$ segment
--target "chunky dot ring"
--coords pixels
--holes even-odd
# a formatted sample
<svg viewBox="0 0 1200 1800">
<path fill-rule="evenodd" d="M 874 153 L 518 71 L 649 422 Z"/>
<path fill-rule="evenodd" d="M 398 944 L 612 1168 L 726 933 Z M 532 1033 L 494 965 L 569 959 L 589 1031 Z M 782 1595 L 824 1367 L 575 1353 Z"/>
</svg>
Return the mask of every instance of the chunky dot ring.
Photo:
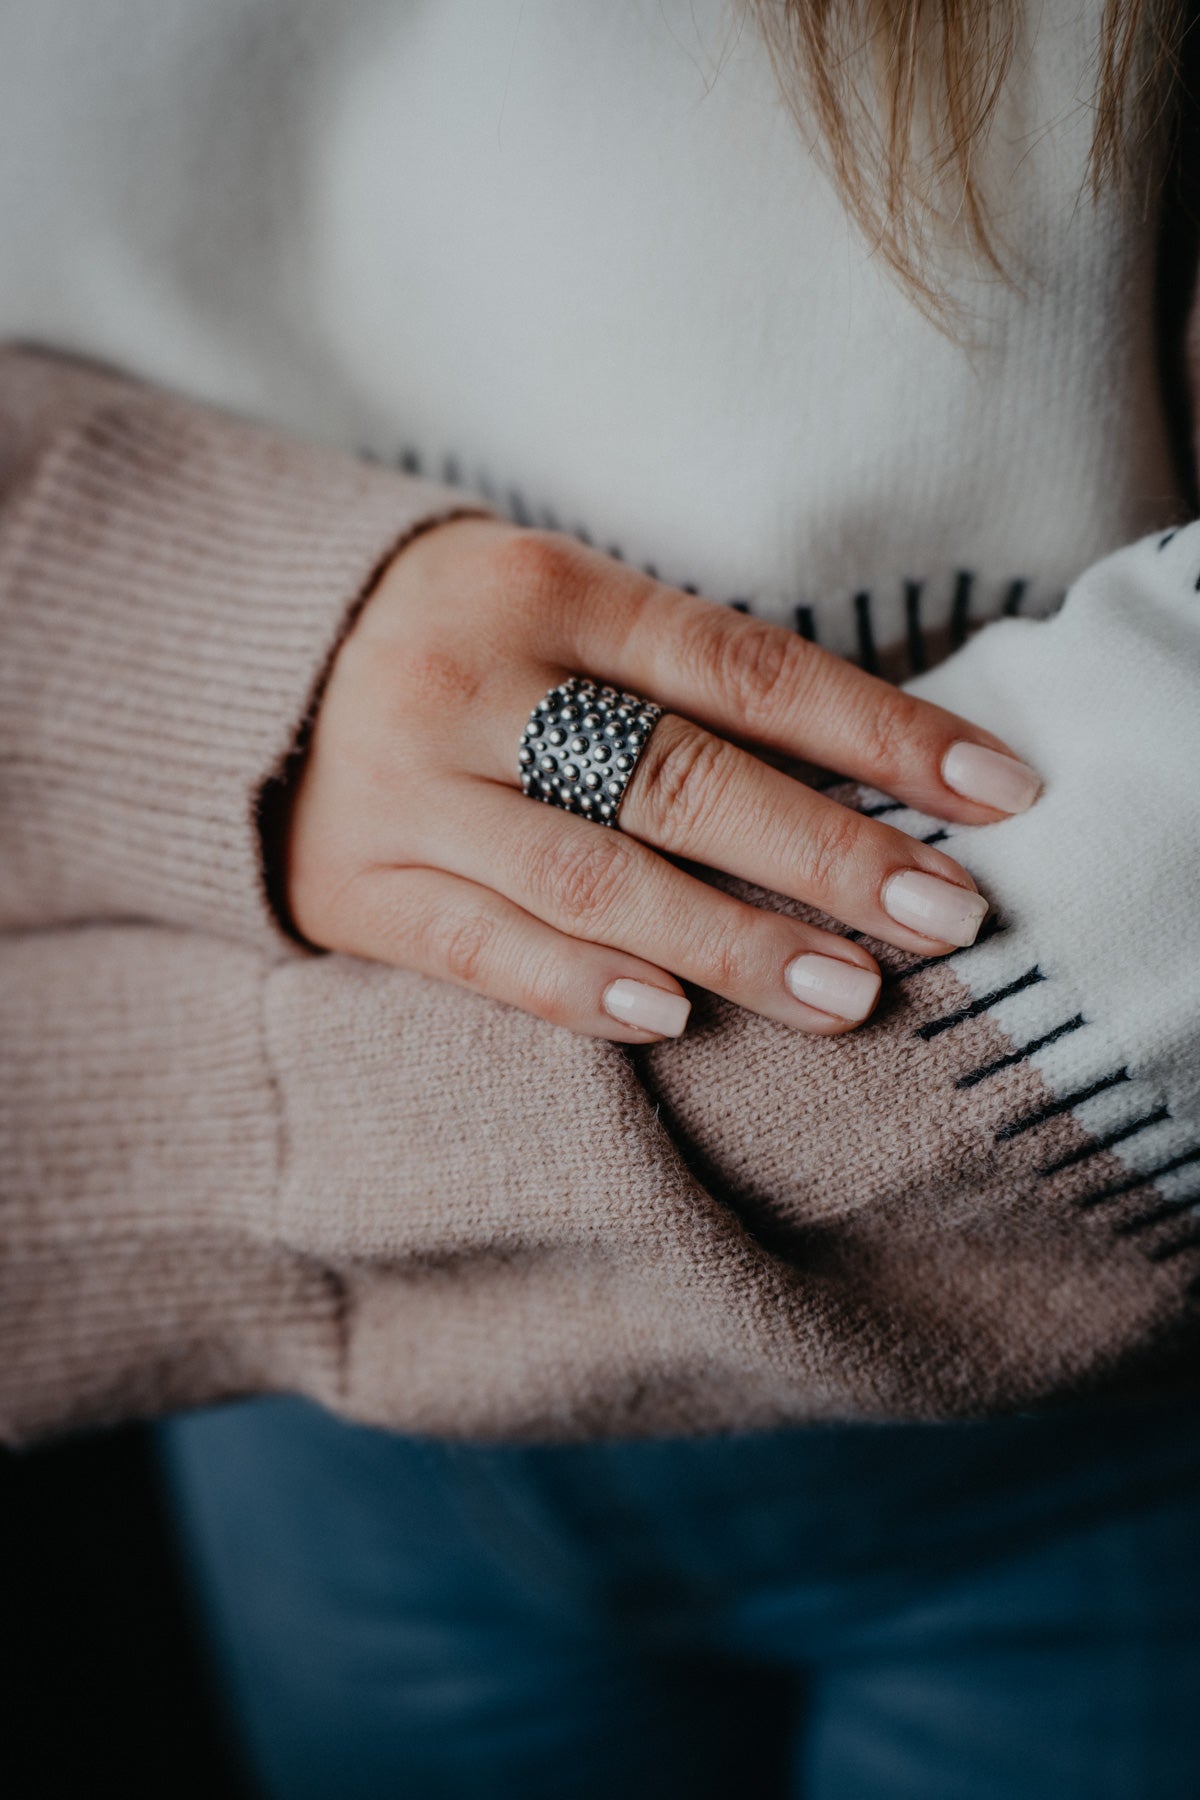
<svg viewBox="0 0 1200 1800">
<path fill-rule="evenodd" d="M 615 826 L 624 792 L 663 708 L 633 694 L 574 675 L 540 699 L 525 729 L 519 753 L 521 785 L 527 795 L 607 826 Z"/>
</svg>

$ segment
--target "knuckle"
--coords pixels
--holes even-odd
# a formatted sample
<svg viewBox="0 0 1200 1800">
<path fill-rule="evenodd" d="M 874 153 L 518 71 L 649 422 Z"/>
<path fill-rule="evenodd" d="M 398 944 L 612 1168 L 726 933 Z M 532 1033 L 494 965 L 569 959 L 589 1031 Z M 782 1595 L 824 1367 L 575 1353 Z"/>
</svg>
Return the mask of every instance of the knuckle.
<svg viewBox="0 0 1200 1800">
<path fill-rule="evenodd" d="M 883 693 L 872 695 L 870 703 L 862 709 L 858 725 L 861 749 L 872 771 L 874 783 L 888 792 L 887 782 L 900 776 L 911 765 L 914 745 L 918 740 L 921 708 L 917 699 L 898 690 L 886 689 Z"/>
<path fill-rule="evenodd" d="M 578 833 L 564 833 L 561 841 L 549 850 L 540 849 L 534 876 L 534 890 L 572 924 L 600 930 L 611 916 L 628 874 L 628 857 L 616 835 L 595 826 L 586 826 Z"/>
<path fill-rule="evenodd" d="M 805 887 L 815 900 L 824 901 L 832 897 L 845 882 L 860 853 L 864 830 L 856 816 L 845 808 L 831 804 L 827 809 L 823 808 L 811 818 L 804 833 L 801 854 Z"/>
<path fill-rule="evenodd" d="M 530 968 L 524 971 L 520 990 L 525 1010 L 551 1024 L 571 1027 L 575 1021 L 562 971 L 554 959 L 542 956 Z"/>
<path fill-rule="evenodd" d="M 425 925 L 425 949 L 431 965 L 442 970 L 449 978 L 469 987 L 478 987 L 483 980 L 496 934 L 496 921 L 477 911 L 469 910 L 461 912 L 436 913 L 427 919 Z"/>
<path fill-rule="evenodd" d="M 781 696 L 792 687 L 802 653 L 801 645 L 779 627 L 732 612 L 726 616 L 720 612 L 706 624 L 700 651 L 703 677 L 732 704 L 751 729 L 776 714 Z"/>
<path fill-rule="evenodd" d="M 379 670 L 380 678 L 386 678 L 390 691 L 390 712 L 393 725 L 401 727 L 410 720 L 414 711 L 449 707 L 461 708 L 477 697 L 481 686 L 481 673 L 471 668 L 460 652 L 431 645 L 392 654 Z"/>
<path fill-rule="evenodd" d="M 652 732 L 634 776 L 638 822 L 655 838 L 687 838 L 699 818 L 718 803 L 727 779 L 731 750 L 724 741 L 679 721 L 667 719 Z"/>
<path fill-rule="evenodd" d="M 494 573 L 510 605 L 526 607 L 536 615 L 561 602 L 564 591 L 573 591 L 581 579 L 582 560 L 578 548 L 563 535 L 524 528 L 517 528 L 501 537 L 494 549 Z"/>
<path fill-rule="evenodd" d="M 712 991 L 729 995 L 737 995 L 745 990 L 747 973 L 745 932 L 739 924 L 721 920 L 713 925 L 704 942 L 702 959 L 705 972 L 705 983 Z"/>
</svg>

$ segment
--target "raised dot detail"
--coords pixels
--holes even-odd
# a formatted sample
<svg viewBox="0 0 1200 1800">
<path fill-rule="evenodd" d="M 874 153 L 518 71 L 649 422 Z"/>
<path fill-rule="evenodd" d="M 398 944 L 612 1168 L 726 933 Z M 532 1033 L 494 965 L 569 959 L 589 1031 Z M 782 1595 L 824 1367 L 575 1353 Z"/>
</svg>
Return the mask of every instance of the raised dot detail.
<svg viewBox="0 0 1200 1800">
<path fill-rule="evenodd" d="M 635 694 L 574 676 L 540 699 L 524 729 L 517 761 L 522 790 L 528 795 L 609 827 L 615 826 L 623 794 L 649 734 L 662 712 L 657 706 Z"/>
</svg>

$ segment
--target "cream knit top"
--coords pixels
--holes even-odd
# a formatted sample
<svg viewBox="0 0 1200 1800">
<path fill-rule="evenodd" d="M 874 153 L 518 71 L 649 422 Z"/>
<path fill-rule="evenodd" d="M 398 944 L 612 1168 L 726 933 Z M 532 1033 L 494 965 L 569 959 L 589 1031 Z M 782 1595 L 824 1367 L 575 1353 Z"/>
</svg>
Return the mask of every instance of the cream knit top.
<svg viewBox="0 0 1200 1800">
<path fill-rule="evenodd" d="M 794 622 L 804 605 L 821 640 L 851 655 L 860 644 L 853 594 L 866 591 L 876 646 L 906 637 L 906 582 L 921 583 L 920 623 L 950 626 L 959 572 L 971 573 L 970 618 L 997 613 L 1019 578 L 1029 583 L 1022 608 L 1044 611 L 1086 564 L 1158 523 L 1177 497 L 1156 392 L 1153 328 L 1155 210 L 1082 199 L 1093 123 L 1090 101 L 1102 0 L 1032 4 L 1030 32 L 994 131 L 992 203 L 1017 286 L 956 260 L 947 273 L 963 314 L 956 343 L 919 315 L 854 230 L 787 111 L 761 40 L 732 0 L 475 0 L 331 7 L 318 0 L 119 0 L 95 9 L 67 0 L 16 0 L 2 26 L 0 204 L 5 246 L 0 331 L 103 356 L 148 378 L 389 462 L 407 453 L 535 518 L 579 529 L 672 580 Z"/>
<path fill-rule="evenodd" d="M 0 1331 L 0 1420 L 15 1434 L 237 1392 L 296 1386 L 360 1416 L 434 1430 L 562 1435 L 985 1410 L 1171 1366 L 1192 1305 L 1200 1136 L 1200 930 L 1193 878 L 1200 841 L 1200 530 L 1184 529 L 1157 383 L 1154 332 L 1156 212 L 1083 197 L 1099 0 L 1034 6 L 996 128 L 990 182 L 1014 283 L 948 259 L 960 328 L 947 336 L 908 303 L 848 223 L 780 97 L 762 45 L 728 0 L 503 0 L 330 8 L 311 0 L 117 0 L 105 9 L 20 0 L 0 20 L 0 335 L 107 360 L 149 388 L 12 353 L 0 380 Z M 569 531 L 898 674 L 1004 736 L 1048 777 L 1032 813 L 953 840 L 997 906 L 1001 930 L 933 968 L 881 951 L 895 998 L 854 1042 L 813 1043 L 708 1000 L 684 1042 L 635 1053 L 579 1040 L 415 976 L 296 950 L 266 903 L 257 817 L 372 570 L 413 528 L 480 503 Z M 926 835 L 937 824 L 893 807 L 896 823 Z M 194 403 L 258 417 L 264 433 Z"/>
</svg>

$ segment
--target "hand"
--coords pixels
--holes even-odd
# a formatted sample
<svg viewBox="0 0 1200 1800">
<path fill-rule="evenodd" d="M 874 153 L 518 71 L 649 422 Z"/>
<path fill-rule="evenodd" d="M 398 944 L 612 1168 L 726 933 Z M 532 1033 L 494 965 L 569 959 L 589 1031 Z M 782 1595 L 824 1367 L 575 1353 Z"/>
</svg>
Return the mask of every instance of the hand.
<svg viewBox="0 0 1200 1800">
<path fill-rule="evenodd" d="M 786 631 L 666 586 L 564 536 L 473 517 L 440 524 L 412 541 L 390 564 L 336 656 L 290 813 L 285 884 L 293 923 L 312 944 L 448 978 L 574 1030 L 631 1044 L 679 1034 L 687 1019 L 686 980 L 809 1033 L 843 1032 L 870 1014 L 880 987 L 877 963 L 854 941 L 734 898 L 667 860 L 674 856 L 745 878 L 902 949 L 929 956 L 972 942 L 988 907 L 967 872 L 938 850 L 825 798 L 734 741 L 846 774 L 940 818 L 982 825 L 1029 806 L 1040 784 L 998 738 L 900 691 Z M 525 722 L 540 697 L 571 673 L 588 674 L 665 707 L 635 768 L 614 830 L 528 799 L 519 791 L 517 754 Z"/>
</svg>

